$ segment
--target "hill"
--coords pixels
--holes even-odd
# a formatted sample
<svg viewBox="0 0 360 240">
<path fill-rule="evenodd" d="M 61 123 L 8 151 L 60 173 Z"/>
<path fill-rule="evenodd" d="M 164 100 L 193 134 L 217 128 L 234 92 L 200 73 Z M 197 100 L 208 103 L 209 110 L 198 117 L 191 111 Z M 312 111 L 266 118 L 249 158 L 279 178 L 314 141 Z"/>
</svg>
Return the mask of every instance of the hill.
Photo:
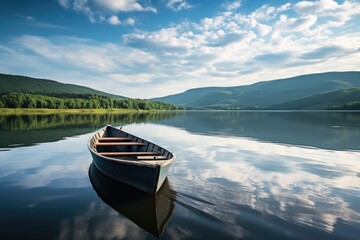
<svg viewBox="0 0 360 240">
<path fill-rule="evenodd" d="M 69 95 L 95 95 L 108 97 L 113 98 L 126 98 L 124 97 L 106 93 L 101 91 L 95 90 L 90 88 L 77 85 L 69 84 L 65 84 L 52 80 L 32 78 L 31 77 L 11 75 L 5 74 L 0 74 L 0 93 L 10 93 L 8 92 L 16 93 L 36 93 L 44 95 L 60 95 L 64 94 Z"/>
<path fill-rule="evenodd" d="M 309 110 L 320 109 L 345 109 L 360 110 L 360 88 L 352 88 L 348 89 L 345 89 L 321 94 L 317 94 L 312 96 L 291 101 L 283 103 L 270 106 L 268 109 L 286 110 L 297 109 Z"/>
<path fill-rule="evenodd" d="M 189 107 L 216 109 L 260 109 L 295 100 L 329 92 L 351 88 L 355 88 L 360 87 L 360 72 L 330 72 L 305 75 L 289 78 L 269 81 L 259 82 L 251 85 L 232 87 L 212 87 L 191 89 L 185 92 L 173 95 L 151 99 Z"/>
<path fill-rule="evenodd" d="M 178 110 L 183 108 L 171 104 L 158 101 L 149 101 L 142 99 L 132 99 L 95 90 L 90 88 L 77 85 L 60 83 L 52 80 L 29 78 L 31 77 L 9 75 L 5 74 L 0 74 L 0 108 L 39 108 L 62 109 L 110 109 L 115 108 L 120 109 L 153 110 Z"/>
</svg>

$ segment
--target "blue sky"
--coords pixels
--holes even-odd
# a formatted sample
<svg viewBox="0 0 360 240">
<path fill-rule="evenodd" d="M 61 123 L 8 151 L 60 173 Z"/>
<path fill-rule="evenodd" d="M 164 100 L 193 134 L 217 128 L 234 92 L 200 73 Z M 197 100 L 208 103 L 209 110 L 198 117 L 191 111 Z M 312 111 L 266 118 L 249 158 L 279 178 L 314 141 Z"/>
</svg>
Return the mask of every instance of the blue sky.
<svg viewBox="0 0 360 240">
<path fill-rule="evenodd" d="M 233 86 L 250 84 L 255 82 L 318 72 L 360 70 L 360 2 L 352 0 L 346 1 L 323 0 L 313 1 L 303 1 L 205 0 L 10 0 L 0 0 L 0 72 L 4 73 L 51 79 L 66 83 L 77 84 L 116 94 L 132 97 L 147 98 L 167 95 L 184 91 L 190 88 L 209 86 Z"/>
</svg>

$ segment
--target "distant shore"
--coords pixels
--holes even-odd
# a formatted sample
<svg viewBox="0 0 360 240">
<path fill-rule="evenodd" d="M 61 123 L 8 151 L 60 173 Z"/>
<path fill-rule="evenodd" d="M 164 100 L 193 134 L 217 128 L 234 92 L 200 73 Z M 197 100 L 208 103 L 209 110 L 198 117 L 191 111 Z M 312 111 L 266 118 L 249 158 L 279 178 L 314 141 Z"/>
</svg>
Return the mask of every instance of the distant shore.
<svg viewBox="0 0 360 240">
<path fill-rule="evenodd" d="M 128 109 L 67 109 L 60 109 L 38 108 L 0 108 L 0 115 L 39 115 L 62 114 L 109 114 L 107 113 L 116 114 L 141 113 L 167 112 L 360 112 L 360 110 L 340 110 L 342 109 L 332 110 L 328 109 L 328 110 L 321 109 L 317 110 L 268 110 L 264 109 L 250 110 L 230 110 L 222 109 L 224 110 L 216 109 L 218 110 L 210 109 L 200 109 L 178 110 L 155 110 L 157 109 L 150 110 Z"/>
<path fill-rule="evenodd" d="M 0 115 L 17 115 L 38 114 L 64 114 L 99 114 L 114 113 L 123 114 L 128 113 L 149 112 L 160 112 L 171 111 L 169 110 L 147 110 L 125 109 L 58 109 L 38 108 L 0 108 Z"/>
</svg>

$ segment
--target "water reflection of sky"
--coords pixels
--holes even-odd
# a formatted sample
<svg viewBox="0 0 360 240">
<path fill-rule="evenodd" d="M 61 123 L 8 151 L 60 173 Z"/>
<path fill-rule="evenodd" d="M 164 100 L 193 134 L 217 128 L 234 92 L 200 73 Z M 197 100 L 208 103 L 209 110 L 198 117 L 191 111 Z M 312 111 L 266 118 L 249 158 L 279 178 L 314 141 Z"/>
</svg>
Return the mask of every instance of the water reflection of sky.
<svg viewBox="0 0 360 240">
<path fill-rule="evenodd" d="M 161 238 L 176 239 L 209 237 L 213 239 L 249 237 L 253 238 L 282 237 L 297 238 L 333 236 L 348 239 L 356 239 L 356 234 L 360 233 L 360 162 L 360 151 L 335 151 L 258 141 L 254 139 L 222 135 L 218 136 L 194 133 L 178 128 L 154 124 L 133 124 L 124 127 L 125 130 L 155 142 L 176 153 L 177 160 L 170 169 L 169 180 L 173 188 L 177 193 L 173 215 Z M 35 195 L 25 204 L 34 207 L 45 202 L 57 201 L 65 204 L 64 199 L 80 199 L 81 206 L 58 221 L 57 239 L 82 238 L 98 238 L 111 239 L 115 238 L 142 239 L 149 237 L 144 231 L 99 200 L 93 191 L 88 178 L 88 169 L 92 160 L 85 144 L 91 133 L 51 143 L 44 143 L 29 147 L 22 147 L 0 152 L 0 185 L 14 187 L 35 192 L 35 189 L 59 189 L 57 194 L 50 193 Z"/>
<path fill-rule="evenodd" d="M 165 145 L 171 146 L 173 151 L 177 153 L 177 160 L 170 173 L 170 178 L 176 187 L 178 194 L 187 196 L 198 203 L 195 208 L 201 208 L 209 214 L 219 219 L 236 225 L 236 210 L 246 205 L 262 213 L 273 215 L 290 222 L 306 225 L 332 232 L 337 224 L 342 221 L 353 226 L 359 226 L 360 222 L 359 206 L 360 182 L 359 174 L 360 170 L 360 152 L 332 151 L 313 148 L 304 148 L 295 146 L 272 143 L 266 143 L 244 138 L 195 135 L 180 129 L 155 125 L 134 125 L 125 128 L 136 134 L 141 134 Z"/>
<path fill-rule="evenodd" d="M 87 174 L 89 165 L 92 161 L 87 149 L 86 142 L 90 135 L 88 134 L 78 137 L 74 137 L 53 143 L 44 143 L 30 147 L 16 148 L 6 151 L 0 152 L 0 180 L 5 179 L 12 182 L 16 185 L 20 185 L 25 188 L 43 187 L 44 186 L 56 188 L 69 188 L 89 186 Z"/>
</svg>

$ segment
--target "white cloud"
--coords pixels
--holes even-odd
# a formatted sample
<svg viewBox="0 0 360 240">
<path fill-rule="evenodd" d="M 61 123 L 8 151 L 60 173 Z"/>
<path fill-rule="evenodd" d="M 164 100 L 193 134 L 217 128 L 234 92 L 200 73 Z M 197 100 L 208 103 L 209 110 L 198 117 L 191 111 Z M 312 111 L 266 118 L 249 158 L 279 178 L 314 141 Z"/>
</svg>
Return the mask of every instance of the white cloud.
<svg viewBox="0 0 360 240">
<path fill-rule="evenodd" d="M 305 17 L 297 18 L 287 18 L 287 16 L 283 15 L 281 15 L 279 21 L 276 23 L 275 28 L 284 32 L 296 32 L 308 30 L 316 23 L 317 19 L 317 17 L 313 15 L 309 15 Z"/>
<path fill-rule="evenodd" d="M 58 29 L 65 30 L 69 30 L 69 28 L 63 26 L 52 24 L 46 22 L 40 21 L 34 17 L 30 16 L 25 16 L 27 17 L 23 17 L 24 21 L 23 24 L 29 25 L 40 28 Z"/>
<path fill-rule="evenodd" d="M 132 26 L 133 25 L 134 25 L 136 21 L 135 20 L 134 18 L 129 17 L 126 21 L 127 24 Z"/>
<path fill-rule="evenodd" d="M 267 20 L 275 17 L 276 12 L 276 8 L 272 6 L 270 6 L 264 5 L 252 13 L 250 15 L 251 18 L 256 19 L 260 19 Z"/>
<path fill-rule="evenodd" d="M 70 1 L 72 0 L 58 0 L 59 3 L 62 7 L 67 8 L 70 6 Z"/>
<path fill-rule="evenodd" d="M 288 3 L 287 3 L 285 4 L 284 4 L 278 7 L 276 10 L 277 13 L 281 13 L 284 12 L 288 10 L 292 7 L 292 4 Z"/>
<path fill-rule="evenodd" d="M 92 23 L 95 23 L 96 21 L 96 15 L 95 13 L 90 7 L 87 0 L 73 0 L 72 5 L 73 10 L 80 12 L 86 15 Z M 70 3 L 68 3 L 68 6 L 70 6 Z"/>
<path fill-rule="evenodd" d="M 141 84 L 150 83 L 153 76 L 152 74 L 143 74 L 142 73 L 135 75 L 115 74 L 109 74 L 108 76 L 109 80 L 111 80 L 120 84 L 131 84 L 129 85 L 136 84 Z"/>
<path fill-rule="evenodd" d="M 149 5 L 140 4 L 138 0 L 120 0 L 122 1 L 116 0 L 58 0 L 59 4 L 63 7 L 67 9 L 71 9 L 75 11 L 80 12 L 86 15 L 92 23 L 104 21 L 102 20 L 107 19 L 111 20 L 107 22 L 111 24 L 116 23 L 115 18 L 113 18 L 114 14 L 121 12 L 149 12 L 156 13 L 157 9 Z M 115 24 L 118 25 L 119 23 Z"/>
<path fill-rule="evenodd" d="M 240 8 L 241 4 L 242 1 L 239 0 L 235 0 L 235 1 L 228 3 L 230 2 L 225 3 L 224 6 L 227 11 L 233 11 L 239 8 Z"/>
<path fill-rule="evenodd" d="M 193 6 L 189 4 L 186 0 L 168 0 L 168 2 L 166 4 L 167 7 L 175 11 L 178 11 L 186 9 L 192 8 Z"/>
<path fill-rule="evenodd" d="M 116 0 L 58 0 L 59 4 L 64 8 L 68 8 L 72 7 L 75 11 L 76 10 L 80 11 L 86 8 L 91 8 L 92 11 L 102 10 L 108 12 L 127 12 L 140 11 L 157 12 L 157 11 L 154 7 L 141 5 L 137 0 L 120 0 L 122 1 Z"/>
<path fill-rule="evenodd" d="M 85 68 L 89 70 L 104 72 L 117 68 L 118 64 L 111 51 L 116 50 L 116 46 L 112 45 L 96 46 L 95 45 L 73 42 L 71 45 L 58 43 L 41 37 L 31 36 L 23 36 L 17 39 L 17 43 L 24 49 L 31 51 L 35 54 L 47 60 L 53 61 L 59 64 L 69 65 Z"/>
<path fill-rule="evenodd" d="M 181 53 L 185 52 L 192 47 L 194 42 L 190 39 L 181 35 L 177 28 L 171 27 L 169 28 L 165 28 L 155 32 L 146 32 L 127 34 L 123 36 L 124 42 L 129 45 L 135 47 L 147 49 L 149 51 L 156 51 L 160 54 L 164 54 L 168 51 L 170 55 L 176 52 L 181 52 Z"/>
<path fill-rule="evenodd" d="M 94 41 L 64 38 L 60 40 L 34 36 L 26 36 L 19 38 L 13 43 L 2 44 L 0 55 L 14 59 L 20 59 L 18 67 L 25 66 L 26 61 L 35 61 L 34 68 L 43 69 L 57 76 L 62 75 L 51 66 L 44 67 L 47 62 L 63 67 L 78 78 L 83 75 L 78 72 L 91 72 L 93 81 L 101 78 L 108 79 L 110 86 L 112 81 L 126 84 L 126 90 L 114 93 L 138 97 L 154 97 L 184 91 L 190 88 L 214 85 L 226 86 L 249 84 L 257 81 L 288 77 L 308 73 L 327 71 L 357 70 L 360 63 L 360 33 L 355 27 L 360 15 L 359 3 L 347 1 L 340 3 L 331 3 L 326 6 L 324 1 L 303 2 L 296 4 L 287 3 L 277 7 L 265 5 L 247 14 L 234 10 L 230 12 L 220 12 L 216 15 L 205 17 L 197 22 L 185 21 L 178 24 L 173 24 L 151 31 L 136 29 L 122 35 L 118 43 L 101 43 Z M 110 1 L 106 2 L 108 15 L 103 21 L 108 21 L 114 24 L 121 24 L 115 12 L 125 8 Z M 139 82 L 153 90 L 148 91 L 131 86 L 131 82 Z M 121 21 L 123 25 L 135 25 L 135 18 L 130 17 Z M 91 6 L 86 1 L 76 0 L 79 8 Z M 2 69 L 6 69 L 10 61 L 0 59 Z M 94 11 L 92 17 L 97 21 L 99 16 Z M 91 82 L 92 86 L 100 86 L 96 83 Z M 143 9 L 147 7 L 141 1 Z M 12 51 L 1 50 L 5 48 Z M 12 66 L 13 72 L 16 66 Z"/>
<path fill-rule="evenodd" d="M 302 1 L 294 5 L 294 9 L 300 14 L 306 15 L 310 14 L 315 15 L 322 17 L 332 18 L 339 22 L 344 23 L 352 18 L 352 16 L 360 14 L 360 3 L 356 1 L 345 1 L 342 3 L 338 3 L 332 0 L 321 0 L 312 2 L 306 1 Z"/>
<path fill-rule="evenodd" d="M 157 12 L 156 8 L 150 7 L 145 7 L 138 2 L 137 0 L 120 0 L 122 1 L 116 0 L 93 0 L 95 4 L 104 9 L 111 12 L 125 12 L 140 11 Z"/>
<path fill-rule="evenodd" d="M 120 25 L 121 23 L 121 22 L 118 17 L 114 15 L 115 16 L 111 16 L 109 19 L 108 17 L 108 23 L 112 25 Z"/>
<path fill-rule="evenodd" d="M 116 16 L 114 15 L 110 17 L 107 20 L 108 23 L 112 25 L 128 25 L 132 26 L 135 25 L 136 21 L 135 19 L 130 17 L 128 18 L 123 22 Z"/>
<path fill-rule="evenodd" d="M 218 17 L 210 18 L 205 18 L 201 20 L 201 25 L 204 31 L 214 30 L 217 29 L 222 28 L 225 24 L 226 17 L 222 16 L 216 16 Z"/>
<path fill-rule="evenodd" d="M 330 0 L 322 0 L 318 1 L 311 1 L 313 2 L 307 1 L 302 1 L 295 4 L 295 10 L 301 13 L 306 14 L 318 14 L 330 11 L 338 10 L 339 6 L 339 5 L 336 1 Z"/>
<path fill-rule="evenodd" d="M 259 34 L 260 36 L 264 36 L 270 33 L 272 29 L 272 27 L 264 24 L 257 24 L 256 26 L 256 30 Z"/>
<path fill-rule="evenodd" d="M 157 58 L 151 54 L 129 47 L 108 43 L 102 43 L 86 39 L 63 37 L 47 38 L 35 36 L 23 36 L 14 40 L 11 47 L 0 47 L 0 56 L 5 57 L 12 62 L 4 61 L 3 57 L 0 60 L 0 64 L 8 73 L 21 74 L 36 77 L 50 78 L 61 81 L 70 82 L 91 87 L 105 91 L 126 95 L 127 91 L 123 88 L 113 88 L 113 85 L 122 85 L 122 83 L 147 82 L 144 78 L 149 75 L 145 71 L 152 72 L 152 66 L 158 62 Z M 17 61 L 16 65 L 11 63 Z M 124 76 L 121 80 L 119 76 Z M 112 76 L 118 76 L 114 79 Z M 31 67 L 28 62 L 32 63 Z"/>
</svg>

